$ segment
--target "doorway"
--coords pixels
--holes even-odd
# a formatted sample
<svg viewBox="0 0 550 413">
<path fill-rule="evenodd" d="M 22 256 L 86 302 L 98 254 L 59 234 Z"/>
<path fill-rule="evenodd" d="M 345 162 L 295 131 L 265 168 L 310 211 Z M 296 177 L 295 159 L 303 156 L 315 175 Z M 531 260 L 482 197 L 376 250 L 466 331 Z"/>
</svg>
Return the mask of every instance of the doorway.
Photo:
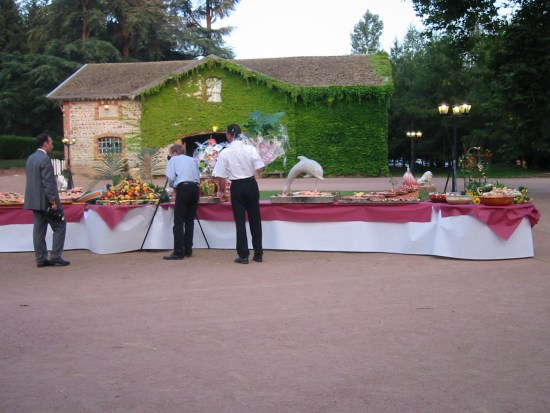
<svg viewBox="0 0 550 413">
<path fill-rule="evenodd" d="M 191 135 L 183 138 L 181 138 L 181 142 L 185 149 L 187 155 L 192 157 L 195 151 L 199 145 L 211 139 L 215 139 L 216 143 L 220 143 L 227 142 L 227 140 L 225 132 L 212 132 L 210 133 L 203 133 L 195 135 Z"/>
</svg>

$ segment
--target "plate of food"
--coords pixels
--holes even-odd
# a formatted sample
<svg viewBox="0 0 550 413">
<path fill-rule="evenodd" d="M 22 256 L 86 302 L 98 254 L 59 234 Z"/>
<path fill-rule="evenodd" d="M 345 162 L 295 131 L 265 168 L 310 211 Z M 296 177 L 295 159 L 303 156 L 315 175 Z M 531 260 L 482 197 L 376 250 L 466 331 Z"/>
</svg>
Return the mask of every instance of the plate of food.
<svg viewBox="0 0 550 413">
<path fill-rule="evenodd" d="M 473 200 L 473 196 L 469 195 L 455 194 L 445 194 L 445 199 L 448 204 L 460 205 L 463 204 L 470 204 Z"/>
</svg>

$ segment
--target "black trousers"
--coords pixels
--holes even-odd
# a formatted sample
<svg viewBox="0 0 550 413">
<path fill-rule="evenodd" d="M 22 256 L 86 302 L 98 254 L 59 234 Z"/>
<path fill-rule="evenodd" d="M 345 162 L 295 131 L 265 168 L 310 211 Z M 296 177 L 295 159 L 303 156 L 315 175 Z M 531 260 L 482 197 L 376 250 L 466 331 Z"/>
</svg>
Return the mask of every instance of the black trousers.
<svg viewBox="0 0 550 413">
<path fill-rule="evenodd" d="M 255 256 L 263 256 L 262 237 L 262 231 L 259 200 L 259 190 L 258 185 L 254 177 L 245 179 L 239 180 L 235 180 L 231 182 L 231 201 L 234 218 L 236 226 L 236 247 L 239 257 L 244 258 L 249 256 L 248 242 L 246 228 L 246 215 L 248 215 L 249 226 L 252 239 L 252 244 Z"/>
<path fill-rule="evenodd" d="M 174 241 L 174 254 L 179 255 L 183 255 L 185 250 L 187 252 L 192 252 L 194 229 L 194 222 L 199 200 L 199 189 L 198 185 L 187 185 L 181 184 L 176 187 L 176 194 L 173 231 Z"/>
</svg>

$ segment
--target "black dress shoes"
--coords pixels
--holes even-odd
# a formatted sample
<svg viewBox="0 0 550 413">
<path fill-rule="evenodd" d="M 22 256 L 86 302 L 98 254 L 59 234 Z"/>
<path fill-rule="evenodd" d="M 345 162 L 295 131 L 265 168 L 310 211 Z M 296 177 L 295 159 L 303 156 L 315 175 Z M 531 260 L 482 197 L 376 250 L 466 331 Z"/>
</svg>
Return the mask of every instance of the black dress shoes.
<svg viewBox="0 0 550 413">
<path fill-rule="evenodd" d="M 70 261 L 67 261 L 61 258 L 56 258 L 58 259 L 49 260 L 49 265 L 56 266 L 66 266 L 70 265 Z"/>
<path fill-rule="evenodd" d="M 45 261 L 39 262 L 37 263 L 37 267 L 40 268 L 49 266 L 53 265 L 49 262 L 51 261 L 46 260 Z"/>
<path fill-rule="evenodd" d="M 184 256 L 186 257 L 190 257 L 192 256 L 192 252 L 190 249 L 189 251 L 185 251 Z"/>
<path fill-rule="evenodd" d="M 168 256 L 164 256 L 163 259 L 168 260 L 183 260 L 185 256 L 172 253 L 172 254 Z"/>
<path fill-rule="evenodd" d="M 242 264 L 248 264 L 249 262 L 248 258 L 246 256 L 245 258 L 237 257 L 234 261 L 235 263 Z"/>
<path fill-rule="evenodd" d="M 253 257 L 253 261 L 257 262 L 259 263 L 263 261 L 263 257 L 260 255 L 254 255 Z"/>
</svg>

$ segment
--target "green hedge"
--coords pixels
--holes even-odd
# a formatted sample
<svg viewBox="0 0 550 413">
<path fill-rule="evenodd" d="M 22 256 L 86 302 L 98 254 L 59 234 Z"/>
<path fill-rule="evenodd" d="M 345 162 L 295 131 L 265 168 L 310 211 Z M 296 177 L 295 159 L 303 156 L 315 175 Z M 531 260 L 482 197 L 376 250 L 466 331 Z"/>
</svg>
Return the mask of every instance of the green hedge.
<svg viewBox="0 0 550 413">
<path fill-rule="evenodd" d="M 26 137 L 11 135 L 0 135 L 0 159 L 23 159 L 30 155 L 36 148 L 36 142 L 35 138 L 30 137 Z"/>
<path fill-rule="evenodd" d="M 0 135 L 0 159 L 4 160 L 15 159 L 25 159 L 36 150 L 36 141 L 35 137 L 20 136 L 12 135 Z M 63 144 L 59 141 L 54 141 L 54 149 L 51 155 L 52 158 L 63 159 L 64 154 L 63 149 Z"/>
</svg>

